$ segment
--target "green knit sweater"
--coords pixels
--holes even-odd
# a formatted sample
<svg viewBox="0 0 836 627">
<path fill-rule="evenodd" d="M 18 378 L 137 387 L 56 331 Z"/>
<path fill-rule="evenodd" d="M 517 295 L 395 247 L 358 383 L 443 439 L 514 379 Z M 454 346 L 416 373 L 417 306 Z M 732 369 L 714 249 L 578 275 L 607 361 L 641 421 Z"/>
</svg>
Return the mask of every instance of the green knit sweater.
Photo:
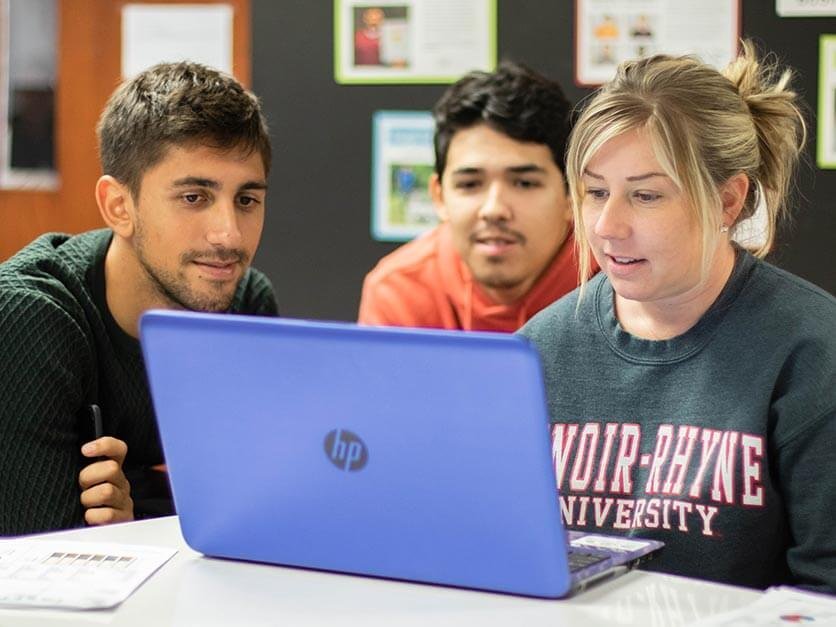
<svg viewBox="0 0 836 627">
<path fill-rule="evenodd" d="M 73 236 L 55 233 L 43 235 L 0 266 L 0 535 L 12 535 L 79 526 L 84 523 L 77 475 L 89 461 L 81 456 L 79 446 L 92 436 L 85 427 L 89 404 L 96 403 L 102 408 L 106 434 L 124 440 L 129 447 L 124 469 L 129 478 L 140 476 L 143 469 L 164 462 L 138 340 L 124 333 L 109 313 L 105 297 L 104 260 L 113 232 L 104 229 Z M 276 316 L 277 309 L 272 287 L 264 275 L 250 268 L 235 294 L 232 312 Z M 136 495 L 132 479 L 132 495 L 135 500 L 159 495 Z"/>
</svg>

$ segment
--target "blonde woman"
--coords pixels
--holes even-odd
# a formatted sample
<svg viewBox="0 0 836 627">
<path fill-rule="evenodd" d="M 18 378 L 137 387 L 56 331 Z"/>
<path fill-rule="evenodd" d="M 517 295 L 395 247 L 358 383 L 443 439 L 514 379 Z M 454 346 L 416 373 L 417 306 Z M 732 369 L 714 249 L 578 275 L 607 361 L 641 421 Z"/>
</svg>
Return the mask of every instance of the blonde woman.
<svg viewBox="0 0 836 627">
<path fill-rule="evenodd" d="M 668 545 L 651 569 L 754 587 L 788 583 L 834 592 L 836 588 L 836 303 L 830 294 L 761 260 L 774 236 L 776 223 L 786 210 L 786 197 L 806 133 L 789 74 L 759 60 L 751 44 L 744 43 L 742 55 L 721 73 L 691 57 L 658 56 L 622 63 L 615 79 L 596 94 L 578 119 L 568 149 L 567 174 L 573 202 L 582 278 L 594 258 L 603 272 L 536 316 L 521 330 L 542 352 L 552 422 L 553 448 L 563 514 L 569 527 L 661 539 Z M 734 244 L 731 235 L 762 201 L 769 216 L 769 242 L 753 255 Z"/>
</svg>

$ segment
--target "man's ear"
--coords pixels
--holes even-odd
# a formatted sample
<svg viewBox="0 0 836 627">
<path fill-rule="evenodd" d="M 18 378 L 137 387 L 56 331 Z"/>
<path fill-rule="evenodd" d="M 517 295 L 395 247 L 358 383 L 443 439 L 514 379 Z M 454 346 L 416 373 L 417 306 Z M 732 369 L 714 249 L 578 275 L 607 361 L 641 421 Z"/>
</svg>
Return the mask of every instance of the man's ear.
<svg viewBox="0 0 836 627">
<path fill-rule="evenodd" d="M 442 186 L 440 178 L 437 173 L 433 173 L 430 178 L 429 183 L 429 190 L 436 214 L 441 222 L 444 222 L 448 220 L 449 216 L 444 203 Z"/>
<path fill-rule="evenodd" d="M 561 199 L 560 204 L 560 210 L 563 215 L 569 224 L 574 224 L 574 214 L 572 206 L 572 199 L 570 195 L 567 191 Z"/>
<path fill-rule="evenodd" d="M 100 213 L 106 224 L 117 234 L 125 238 L 131 238 L 135 229 L 133 201 L 130 190 L 111 175 L 104 175 L 97 180 L 95 194 Z"/>
<path fill-rule="evenodd" d="M 720 188 L 720 195 L 722 203 L 723 215 L 722 221 L 725 226 L 732 227 L 736 222 L 745 202 L 748 193 L 750 182 L 748 176 L 741 172 L 728 179 Z"/>
</svg>

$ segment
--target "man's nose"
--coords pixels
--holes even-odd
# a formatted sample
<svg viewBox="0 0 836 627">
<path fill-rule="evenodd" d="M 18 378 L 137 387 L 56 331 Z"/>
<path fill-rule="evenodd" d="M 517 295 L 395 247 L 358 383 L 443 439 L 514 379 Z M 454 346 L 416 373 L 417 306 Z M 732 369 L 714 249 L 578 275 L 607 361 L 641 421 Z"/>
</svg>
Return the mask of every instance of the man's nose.
<svg viewBox="0 0 836 627">
<path fill-rule="evenodd" d="M 209 223 L 206 235 L 207 241 L 214 246 L 226 248 L 235 248 L 240 245 L 242 237 L 238 222 L 239 216 L 234 201 L 218 201 L 210 211 L 209 219 Z"/>
<path fill-rule="evenodd" d="M 487 221 L 507 221 L 513 219 L 513 213 L 507 192 L 506 185 L 500 181 L 496 181 L 489 185 L 487 192 L 479 211 L 479 217 Z"/>
</svg>

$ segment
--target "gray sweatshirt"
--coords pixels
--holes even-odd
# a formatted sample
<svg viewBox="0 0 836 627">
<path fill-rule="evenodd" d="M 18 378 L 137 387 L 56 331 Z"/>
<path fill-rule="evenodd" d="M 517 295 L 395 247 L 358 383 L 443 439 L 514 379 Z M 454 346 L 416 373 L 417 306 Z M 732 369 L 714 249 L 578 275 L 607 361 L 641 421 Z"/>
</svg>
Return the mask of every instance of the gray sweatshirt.
<svg viewBox="0 0 836 627">
<path fill-rule="evenodd" d="M 602 273 L 590 281 L 579 308 L 577 290 L 540 312 L 520 332 L 535 344 L 542 357 L 552 428 L 553 454 L 564 520 L 569 528 L 662 539 L 667 547 L 648 569 L 760 588 L 784 582 L 836 593 L 836 298 L 812 285 L 738 249 L 734 271 L 719 297 L 693 328 L 674 339 L 659 341 L 643 340 L 624 331 L 615 317 L 612 285 Z"/>
</svg>

